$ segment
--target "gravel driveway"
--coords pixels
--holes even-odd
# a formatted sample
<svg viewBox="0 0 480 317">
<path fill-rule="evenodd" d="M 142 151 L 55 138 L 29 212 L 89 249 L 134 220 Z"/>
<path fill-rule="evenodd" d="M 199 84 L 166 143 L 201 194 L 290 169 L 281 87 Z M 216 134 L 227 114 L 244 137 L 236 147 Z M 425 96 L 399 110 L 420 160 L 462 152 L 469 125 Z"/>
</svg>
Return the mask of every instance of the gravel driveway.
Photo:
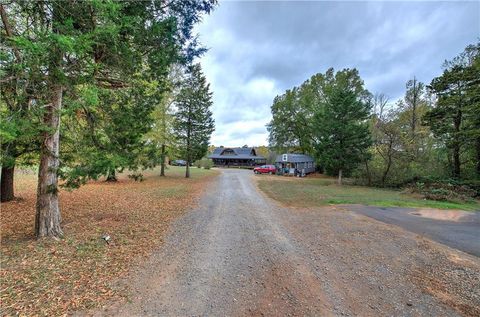
<svg viewBox="0 0 480 317">
<path fill-rule="evenodd" d="M 239 170 L 224 170 L 207 190 L 198 207 L 173 223 L 169 235 L 162 247 L 127 280 L 133 294 L 127 303 L 119 303 L 100 311 L 95 315 L 138 316 L 300 316 L 451 316 L 480 314 L 480 262 L 478 258 L 435 243 L 393 226 L 387 225 L 343 208 L 329 207 L 317 209 L 291 209 L 283 207 L 265 197 L 256 187 L 255 177 L 251 171 Z"/>
</svg>

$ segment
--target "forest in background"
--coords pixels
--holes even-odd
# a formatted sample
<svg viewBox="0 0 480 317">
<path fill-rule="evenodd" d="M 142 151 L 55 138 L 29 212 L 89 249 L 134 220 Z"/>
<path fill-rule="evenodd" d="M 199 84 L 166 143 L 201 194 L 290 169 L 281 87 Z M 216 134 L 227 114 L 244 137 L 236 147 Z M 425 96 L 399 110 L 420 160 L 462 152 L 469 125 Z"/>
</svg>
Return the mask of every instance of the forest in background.
<svg viewBox="0 0 480 317">
<path fill-rule="evenodd" d="M 457 195 L 468 199 L 479 195 L 480 178 L 480 43 L 469 45 L 457 56 L 443 65 L 443 74 L 426 84 L 413 78 L 407 82 L 404 98 L 392 102 L 386 94 L 369 92 L 356 69 L 344 69 L 336 72 L 332 69 L 312 76 L 298 87 L 293 87 L 275 98 L 271 107 L 272 119 L 268 126 L 270 147 L 278 152 L 296 152 L 314 155 L 320 170 L 330 175 L 352 177 L 359 184 L 387 187 L 411 187 L 415 190 L 427 193 L 430 199 L 447 199 Z"/>
</svg>

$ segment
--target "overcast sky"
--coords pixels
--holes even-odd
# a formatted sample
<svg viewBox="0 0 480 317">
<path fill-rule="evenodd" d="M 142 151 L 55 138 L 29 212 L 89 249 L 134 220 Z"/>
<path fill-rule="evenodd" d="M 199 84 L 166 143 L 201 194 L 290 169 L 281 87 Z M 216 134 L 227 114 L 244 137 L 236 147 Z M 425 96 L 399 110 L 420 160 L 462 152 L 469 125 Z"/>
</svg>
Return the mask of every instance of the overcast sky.
<svg viewBox="0 0 480 317">
<path fill-rule="evenodd" d="M 480 37 L 480 1 L 460 2 L 421 2 L 417 1 L 399 2 L 327 2 L 321 1 L 297 2 L 256 2 L 220 1 L 220 5 L 196 27 L 201 41 L 209 50 L 200 60 L 214 95 L 213 112 L 217 127 L 210 142 L 217 146 L 267 145 L 268 134 L 265 126 L 271 119 L 270 107 L 274 97 L 293 87 L 297 86 L 314 74 L 325 71 L 331 66 L 337 70 L 345 68 L 357 68 L 369 91 L 386 93 L 392 101 L 403 96 L 406 81 L 415 75 L 421 81 L 428 83 L 432 78 L 441 74 L 443 61 L 452 58 Z"/>
</svg>

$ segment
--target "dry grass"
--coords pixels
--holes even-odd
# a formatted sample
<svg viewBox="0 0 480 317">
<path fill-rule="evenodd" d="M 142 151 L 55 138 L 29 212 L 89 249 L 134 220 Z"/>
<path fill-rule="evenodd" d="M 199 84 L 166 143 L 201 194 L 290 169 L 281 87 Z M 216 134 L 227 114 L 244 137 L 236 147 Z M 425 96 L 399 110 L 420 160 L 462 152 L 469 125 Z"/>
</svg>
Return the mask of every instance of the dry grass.
<svg viewBox="0 0 480 317">
<path fill-rule="evenodd" d="M 192 178 L 188 180 L 183 178 L 183 168 L 172 168 L 167 171 L 167 178 L 158 177 L 158 171 L 146 172 L 144 182 L 136 182 L 121 174 L 118 183 L 92 182 L 72 192 L 61 191 L 60 198 L 65 238 L 59 241 L 44 240 L 36 241 L 33 236 L 36 178 L 33 173 L 19 173 L 16 178 L 16 201 L 1 204 L 1 268 L 0 272 L 1 300 L 0 315 L 49 316 L 60 315 L 77 310 L 97 307 L 107 300 L 125 296 L 125 292 L 120 288 L 115 286 L 115 282 L 127 273 L 134 262 L 149 254 L 153 249 L 161 243 L 169 223 L 194 204 L 208 181 L 212 179 L 216 172 L 192 168 Z M 112 237 L 112 243 L 107 245 L 101 237 L 105 232 Z"/>
</svg>

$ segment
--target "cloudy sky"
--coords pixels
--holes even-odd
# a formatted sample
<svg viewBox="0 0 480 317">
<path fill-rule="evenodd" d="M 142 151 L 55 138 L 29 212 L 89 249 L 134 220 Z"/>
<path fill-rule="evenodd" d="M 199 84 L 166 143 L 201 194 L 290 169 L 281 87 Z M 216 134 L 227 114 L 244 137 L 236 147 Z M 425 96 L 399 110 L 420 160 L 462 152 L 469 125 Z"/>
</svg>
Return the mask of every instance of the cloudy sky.
<svg viewBox="0 0 480 317">
<path fill-rule="evenodd" d="M 337 69 L 357 67 L 369 91 L 386 93 L 392 101 L 401 97 L 404 92 L 406 81 L 415 75 L 421 81 L 428 82 L 442 71 L 441 66 L 444 60 L 450 59 L 462 51 L 466 45 L 473 43 L 480 37 L 480 1 L 422 2 L 418 1 L 398 2 L 351 2 L 339 1 L 335 2 L 315 1 L 302 2 L 246 1 L 220 1 L 220 6 L 196 28 L 202 42 L 209 50 L 200 61 L 214 94 L 213 110 L 217 128 L 210 142 L 218 146 L 266 145 L 268 136 L 265 126 L 271 119 L 270 108 L 273 98 L 291 87 L 299 85 L 315 73 L 324 72 L 330 67 Z"/>
</svg>

